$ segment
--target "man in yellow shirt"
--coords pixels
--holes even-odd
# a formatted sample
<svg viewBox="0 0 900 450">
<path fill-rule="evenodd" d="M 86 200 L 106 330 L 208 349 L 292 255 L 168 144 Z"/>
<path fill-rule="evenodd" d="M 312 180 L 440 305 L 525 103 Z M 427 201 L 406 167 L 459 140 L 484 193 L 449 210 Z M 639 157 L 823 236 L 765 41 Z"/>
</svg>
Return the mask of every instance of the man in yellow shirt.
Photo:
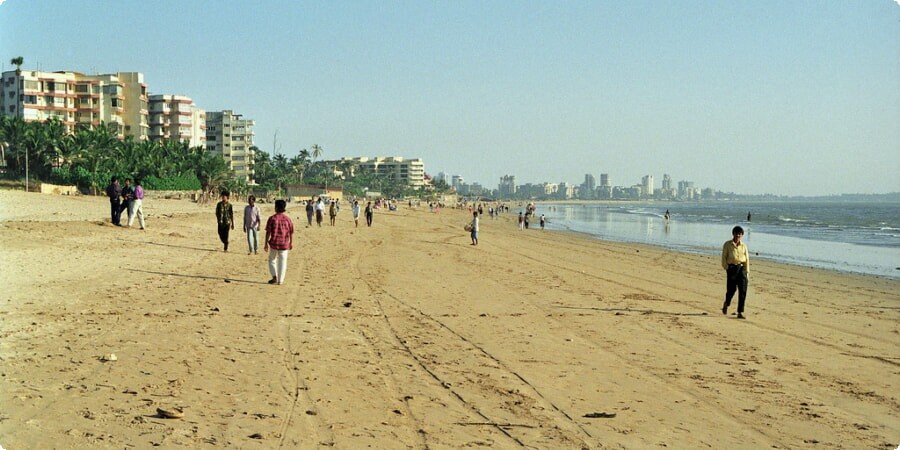
<svg viewBox="0 0 900 450">
<path fill-rule="evenodd" d="M 725 242 L 723 246 L 721 261 L 727 275 L 727 284 L 725 300 L 722 309 L 723 314 L 726 314 L 736 290 L 738 293 L 738 302 L 737 319 L 746 319 L 743 315 L 747 291 L 749 274 L 749 252 L 747 246 L 741 241 L 744 234 L 743 228 L 739 226 L 735 226 L 732 231 L 733 238 Z"/>
</svg>

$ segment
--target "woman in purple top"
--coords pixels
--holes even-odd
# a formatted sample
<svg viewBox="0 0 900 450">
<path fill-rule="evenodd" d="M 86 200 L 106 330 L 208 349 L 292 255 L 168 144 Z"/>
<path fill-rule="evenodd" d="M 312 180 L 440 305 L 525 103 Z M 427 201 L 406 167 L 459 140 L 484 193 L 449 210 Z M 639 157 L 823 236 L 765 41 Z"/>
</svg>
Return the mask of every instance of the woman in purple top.
<svg viewBox="0 0 900 450">
<path fill-rule="evenodd" d="M 144 190 L 139 179 L 135 179 L 135 186 L 133 190 L 133 195 L 131 201 L 131 206 L 128 217 L 127 224 L 127 228 L 132 226 L 135 216 L 137 216 L 141 230 L 145 230 L 145 221 L 142 206 L 142 201 L 144 198 Z"/>
</svg>

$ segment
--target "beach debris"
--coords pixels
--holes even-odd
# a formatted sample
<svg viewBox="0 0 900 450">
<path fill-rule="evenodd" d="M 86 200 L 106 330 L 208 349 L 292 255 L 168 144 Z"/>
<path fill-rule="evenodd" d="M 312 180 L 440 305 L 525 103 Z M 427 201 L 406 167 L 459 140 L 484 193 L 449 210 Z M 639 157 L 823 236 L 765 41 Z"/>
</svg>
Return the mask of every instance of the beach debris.
<svg viewBox="0 0 900 450">
<path fill-rule="evenodd" d="M 347 301 L 349 302 L 345 302 L 344 301 L 343 306 L 348 308 L 352 306 L 352 302 L 351 302 Z"/>
<path fill-rule="evenodd" d="M 224 281 L 226 283 L 231 283 L 231 280 L 227 278 L 225 278 Z"/>
<path fill-rule="evenodd" d="M 258 439 L 260 440 L 265 439 L 264 435 L 263 435 L 260 433 L 256 433 L 249 435 L 249 438 L 254 439 Z"/>
<path fill-rule="evenodd" d="M 307 410 L 306 412 L 305 410 L 305 414 L 313 416 L 317 415 L 317 412 L 311 410 Z"/>
<path fill-rule="evenodd" d="M 122 391 L 122 393 L 127 394 L 133 395 L 137 395 L 138 393 L 137 391 L 129 389 L 125 389 L 127 390 Z"/>
<path fill-rule="evenodd" d="M 157 413 L 159 417 L 169 419 L 180 419 L 184 417 L 184 413 L 183 408 L 175 407 L 166 409 L 162 408 L 157 408 Z"/>
<path fill-rule="evenodd" d="M 612 418 L 616 417 L 616 413 L 597 412 L 593 412 L 595 413 L 589 413 L 584 415 L 583 417 L 588 418 Z"/>
<path fill-rule="evenodd" d="M 117 361 L 118 359 L 116 355 L 112 353 L 101 356 L 99 359 L 103 362 Z"/>
</svg>

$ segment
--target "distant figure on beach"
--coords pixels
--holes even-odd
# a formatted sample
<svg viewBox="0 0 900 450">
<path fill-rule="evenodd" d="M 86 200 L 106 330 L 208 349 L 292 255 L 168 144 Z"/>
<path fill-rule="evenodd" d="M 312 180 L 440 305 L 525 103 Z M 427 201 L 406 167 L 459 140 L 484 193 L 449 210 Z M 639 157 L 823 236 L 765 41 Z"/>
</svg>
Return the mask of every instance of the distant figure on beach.
<svg viewBox="0 0 900 450">
<path fill-rule="evenodd" d="M 315 198 L 311 196 L 311 199 L 306 203 L 305 210 L 307 217 L 308 222 L 307 227 L 311 227 L 314 215 L 315 214 L 314 209 L 315 208 L 314 203 Z"/>
<path fill-rule="evenodd" d="M 329 208 L 329 214 L 330 224 L 331 226 L 335 226 L 336 217 L 337 213 L 337 208 L 336 203 L 333 199 L 330 203 Z"/>
<path fill-rule="evenodd" d="M 524 230 L 525 224 L 525 219 L 523 214 L 520 210 L 518 217 L 518 227 L 519 231 Z"/>
<path fill-rule="evenodd" d="M 139 179 L 135 178 L 135 186 L 133 192 L 133 197 L 131 211 L 130 211 L 127 223 L 127 227 L 131 227 L 136 216 L 137 216 L 141 231 L 145 229 L 145 220 L 142 205 L 144 197 L 144 190 Z"/>
<path fill-rule="evenodd" d="M 727 311 L 736 290 L 738 293 L 738 300 L 737 319 L 745 319 L 743 314 L 747 292 L 749 276 L 749 253 L 747 245 L 741 241 L 744 234 L 743 228 L 739 226 L 735 226 L 732 231 L 733 238 L 725 242 L 723 247 L 721 261 L 723 267 L 726 271 L 727 276 L 727 280 L 725 300 L 722 309 L 722 313 L 727 315 Z"/>
<path fill-rule="evenodd" d="M 243 228 L 244 232 L 247 234 L 248 248 L 248 255 L 253 254 L 258 254 L 258 233 L 261 221 L 260 209 L 255 203 L 257 198 L 251 194 L 248 198 L 248 205 L 244 207 Z"/>
<path fill-rule="evenodd" d="M 111 218 L 111 222 L 113 225 L 120 226 L 121 211 L 120 206 L 121 187 L 119 184 L 117 177 L 112 177 L 110 184 L 106 188 L 105 192 L 108 197 L 110 202 Z"/>
<path fill-rule="evenodd" d="M 525 229 L 529 229 L 531 214 L 530 212 L 526 212 L 524 216 L 524 227 Z"/>
<path fill-rule="evenodd" d="M 270 284 L 276 284 L 280 285 L 284 283 L 287 265 L 288 255 L 288 251 L 292 250 L 292 239 L 294 231 L 293 224 L 289 216 L 285 214 L 286 208 L 286 200 L 276 200 L 275 205 L 275 214 L 269 217 L 267 221 L 264 250 L 269 252 L 268 261 L 269 270 L 272 277 L 268 282 Z"/>
<path fill-rule="evenodd" d="M 224 252 L 228 251 L 229 236 L 230 230 L 234 230 L 233 217 L 233 211 L 232 204 L 229 203 L 230 192 L 224 189 L 221 193 L 221 201 L 217 203 L 216 210 L 216 215 L 218 227 L 218 232 L 220 239 L 224 245 Z"/>
<path fill-rule="evenodd" d="M 324 205 L 324 201 L 320 196 L 317 201 L 315 206 L 315 210 L 316 220 L 317 226 L 321 227 L 321 224 L 324 218 L 324 211 L 325 207 Z"/>
<path fill-rule="evenodd" d="M 127 222 L 133 213 L 133 208 L 134 190 L 131 184 L 131 179 L 129 178 L 124 179 L 125 185 L 121 191 L 121 197 L 120 216 L 121 218 L 121 213 L 127 211 L 126 220 L 126 225 L 129 223 Z"/>
<path fill-rule="evenodd" d="M 748 211 L 747 218 L 747 222 L 751 222 L 751 212 Z"/>
<path fill-rule="evenodd" d="M 670 218 L 670 213 L 668 209 L 667 209 L 664 215 L 664 218 L 667 224 Z"/>
<path fill-rule="evenodd" d="M 471 245 L 478 245 L 479 220 L 479 213 L 477 210 L 473 212 L 473 219 L 470 225 L 471 230 L 470 235 L 472 241 Z"/>
<path fill-rule="evenodd" d="M 374 210 L 371 201 L 369 201 L 365 209 L 365 217 L 368 228 L 372 226 Z"/>
<path fill-rule="evenodd" d="M 360 213 L 360 209 L 359 202 L 355 200 L 354 202 L 351 210 L 353 218 L 355 224 L 355 228 L 358 228 L 358 221 Z"/>
<path fill-rule="evenodd" d="M 540 222 L 539 220 L 541 230 L 544 230 L 545 226 L 546 219 L 544 214 L 543 213 L 540 217 Z"/>
</svg>

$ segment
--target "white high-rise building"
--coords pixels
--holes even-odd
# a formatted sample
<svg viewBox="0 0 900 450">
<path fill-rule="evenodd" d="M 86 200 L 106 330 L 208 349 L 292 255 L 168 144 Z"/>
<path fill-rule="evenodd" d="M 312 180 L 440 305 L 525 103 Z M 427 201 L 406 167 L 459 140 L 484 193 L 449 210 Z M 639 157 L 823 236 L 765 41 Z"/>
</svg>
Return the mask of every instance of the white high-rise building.
<svg viewBox="0 0 900 450">
<path fill-rule="evenodd" d="M 230 168 L 234 171 L 235 175 L 246 180 L 248 184 L 254 184 L 253 173 L 253 163 L 255 155 L 253 138 L 255 134 L 253 131 L 254 121 L 249 119 L 244 119 L 242 115 L 236 114 L 231 110 L 226 110 L 215 112 L 207 112 L 206 117 L 206 147 L 208 151 L 221 154 Z"/>
<path fill-rule="evenodd" d="M 643 196 L 652 197 L 654 194 L 654 180 L 652 175 L 647 175 L 642 178 L 642 184 L 641 182 L 642 192 Z"/>
<path fill-rule="evenodd" d="M 96 75 L 87 75 L 75 72 L 48 72 L 23 70 L 3 72 L 0 84 L 0 115 L 8 115 L 21 118 L 27 121 L 45 121 L 55 117 L 65 125 L 67 132 L 72 132 L 78 125 L 95 127 L 105 122 L 118 137 L 132 136 L 138 140 L 147 140 L 148 122 L 147 85 L 143 83 L 143 74 L 136 72 Z"/>
<path fill-rule="evenodd" d="M 377 175 L 384 176 L 417 189 L 425 185 L 425 169 L 423 160 L 419 158 L 413 159 L 408 159 L 401 157 L 376 157 L 372 158 L 364 157 L 356 157 L 352 158 L 343 158 L 342 161 L 350 161 L 361 169 Z"/>
<path fill-rule="evenodd" d="M 168 139 L 188 142 L 191 148 L 199 146 L 206 148 L 206 113 L 195 105 L 189 97 L 174 95 L 150 95 L 149 100 L 149 117 L 150 129 L 149 136 L 150 140 Z"/>
</svg>

